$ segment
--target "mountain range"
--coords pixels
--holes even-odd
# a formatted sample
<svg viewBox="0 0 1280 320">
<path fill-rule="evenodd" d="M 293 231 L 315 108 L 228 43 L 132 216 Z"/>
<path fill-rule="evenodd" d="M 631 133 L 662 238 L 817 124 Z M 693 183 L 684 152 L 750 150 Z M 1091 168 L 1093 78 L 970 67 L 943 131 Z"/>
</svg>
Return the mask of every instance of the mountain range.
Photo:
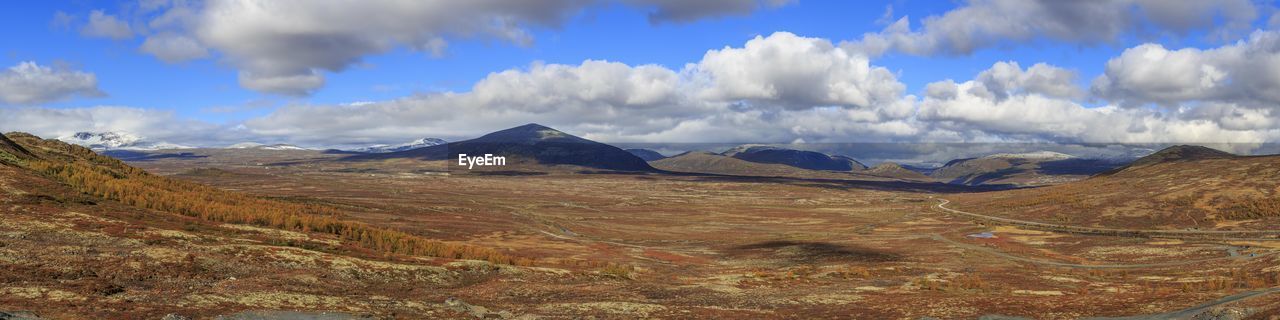
<svg viewBox="0 0 1280 320">
<path fill-rule="evenodd" d="M 804 169 L 834 171 L 846 171 L 865 170 L 867 166 L 850 157 L 839 155 L 829 155 L 820 152 L 759 145 L 744 145 L 725 151 L 722 155 L 756 163 L 782 164 Z"/>
<path fill-rule="evenodd" d="M 439 145 L 446 144 L 446 140 L 435 138 L 423 138 L 405 143 L 392 145 L 380 144 L 357 148 L 342 150 L 344 151 L 360 153 L 387 153 L 404 151 Z"/>
<path fill-rule="evenodd" d="M 141 136 L 125 132 L 78 132 L 71 135 L 56 138 L 65 142 L 83 146 L 95 150 L 151 150 L 174 149 L 187 149 L 192 147 L 164 142 L 157 142 L 146 140 Z"/>
<path fill-rule="evenodd" d="M 355 161 L 381 159 L 410 158 L 433 160 L 456 160 L 459 154 L 508 156 L 513 164 L 576 165 L 590 168 L 629 171 L 653 171 L 655 167 L 672 171 L 722 174 L 804 176 L 825 175 L 805 171 L 848 173 L 887 178 L 975 185 L 999 184 L 1029 186 L 1053 184 L 1083 179 L 1096 174 L 1112 171 L 1125 164 L 1125 160 L 1080 158 L 1057 152 L 998 153 L 976 158 L 955 159 L 939 167 L 922 167 L 885 163 L 870 168 L 852 157 L 767 145 L 741 145 L 719 153 L 691 152 L 669 157 L 648 149 L 623 149 L 571 135 L 539 124 L 528 124 L 491 133 L 475 139 L 450 143 L 434 138 L 424 138 L 405 143 L 392 145 L 382 144 L 343 150 L 328 150 L 329 154 L 348 155 L 342 159 Z M 164 149 L 187 148 L 179 145 L 151 142 L 137 135 L 118 132 L 81 132 L 58 139 L 127 159 L 150 159 L 154 157 L 135 153 Z M 245 141 L 226 148 L 280 151 L 311 149 L 288 144 L 265 144 Z M 1209 157 L 1223 155 L 1201 150 L 1187 150 L 1195 156 Z"/>
<path fill-rule="evenodd" d="M 575 136 L 544 126 L 532 123 L 491 133 L 474 139 L 396 152 L 356 155 L 345 158 L 350 161 L 377 160 L 405 158 L 414 158 L 426 160 L 448 160 L 452 165 L 459 155 L 480 156 L 487 154 L 506 157 L 511 164 L 570 165 L 599 169 L 627 171 L 657 171 L 644 160 L 620 148 Z"/>
<path fill-rule="evenodd" d="M 1240 221 L 1280 215 L 1280 189 L 1276 189 L 1276 177 L 1280 175 L 1280 156 L 1240 156 L 1206 147 L 1185 145 L 1169 147 L 1109 171 L 1075 182 L 995 193 L 957 197 L 953 200 L 964 208 L 1028 220 L 1116 228 L 1167 229 L 1219 229 L 1224 228 L 1275 229 L 1274 222 L 1249 222 L 1255 225 L 1242 225 Z"/>
<path fill-rule="evenodd" d="M 1027 153 L 1001 153 L 975 158 L 957 159 L 950 161 L 941 167 L 928 171 L 929 177 L 953 184 L 977 185 L 988 184 L 1037 185 L 1050 184 L 1082 179 L 1089 176 L 1111 170 L 1126 163 L 1112 159 L 1087 159 L 1050 151 L 1039 151 Z"/>
</svg>

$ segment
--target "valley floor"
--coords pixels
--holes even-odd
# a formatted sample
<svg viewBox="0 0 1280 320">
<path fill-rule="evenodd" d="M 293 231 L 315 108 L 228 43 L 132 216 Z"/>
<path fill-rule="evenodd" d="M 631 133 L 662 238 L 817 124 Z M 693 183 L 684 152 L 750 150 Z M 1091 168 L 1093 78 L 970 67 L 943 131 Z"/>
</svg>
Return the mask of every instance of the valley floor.
<svg viewBox="0 0 1280 320">
<path fill-rule="evenodd" d="M 545 261 L 599 261 L 628 268 L 554 266 L 516 267 L 460 260 L 394 257 L 302 247 L 280 241 L 292 237 L 309 242 L 327 241 L 307 234 L 195 221 L 184 218 L 154 219 L 154 214 L 110 203 L 80 203 L 72 192 L 50 199 L 27 197 L 38 190 L 57 189 L 10 179 L 0 184 L 0 289 L 0 310 L 29 310 L 46 317 L 71 318 L 94 314 L 114 318 L 156 317 L 170 313 L 204 318 L 247 310 L 331 311 L 382 318 L 456 317 L 759 318 L 973 319 L 986 314 L 1051 319 L 1153 315 L 1183 310 L 1218 300 L 1226 304 L 1199 309 L 1251 310 L 1256 317 L 1280 311 L 1280 294 L 1248 294 L 1280 285 L 1280 243 L 1087 235 L 991 225 L 937 209 L 938 200 L 958 190 L 929 191 L 922 186 L 814 180 L 632 174 L 444 175 L 426 170 L 339 172 L 319 166 L 264 166 L 251 163 L 199 163 L 216 169 L 188 170 L 174 162 L 135 162 L 135 166 L 222 188 L 290 201 L 325 204 L 342 208 L 350 218 L 427 237 L 491 247 Z"/>
</svg>

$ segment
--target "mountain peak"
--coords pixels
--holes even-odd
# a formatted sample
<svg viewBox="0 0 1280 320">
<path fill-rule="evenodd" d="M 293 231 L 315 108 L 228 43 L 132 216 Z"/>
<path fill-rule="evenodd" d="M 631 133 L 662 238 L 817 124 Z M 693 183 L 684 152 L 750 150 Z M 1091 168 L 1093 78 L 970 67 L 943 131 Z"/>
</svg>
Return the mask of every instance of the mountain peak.
<svg viewBox="0 0 1280 320">
<path fill-rule="evenodd" d="M 571 135 L 555 129 L 534 123 L 528 124 L 499 131 L 484 135 L 473 141 L 480 142 L 526 143 L 527 144 L 541 142 L 582 143 L 592 142 L 586 139 Z"/>
<path fill-rule="evenodd" d="M 1238 157 L 1234 154 L 1207 147 L 1192 145 L 1177 145 L 1163 149 L 1152 154 L 1141 158 L 1133 162 L 1130 166 L 1141 166 L 1167 162 L 1180 161 L 1191 161 L 1211 159 L 1226 159 Z"/>
</svg>

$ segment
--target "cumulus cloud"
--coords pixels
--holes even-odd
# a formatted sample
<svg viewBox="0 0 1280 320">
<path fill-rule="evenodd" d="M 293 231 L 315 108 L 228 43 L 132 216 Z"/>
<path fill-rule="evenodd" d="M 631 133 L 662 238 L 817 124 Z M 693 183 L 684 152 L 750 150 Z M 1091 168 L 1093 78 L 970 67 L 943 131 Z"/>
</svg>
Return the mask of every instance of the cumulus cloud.
<svg viewBox="0 0 1280 320">
<path fill-rule="evenodd" d="M 696 1 L 674 0 L 629 0 L 630 3 L 643 6 L 652 6 L 656 8 L 648 17 L 651 22 L 663 22 L 667 21 L 678 22 L 689 22 L 707 17 L 748 14 L 761 7 L 775 7 L 785 5 L 792 0 L 712 0 Z"/>
<path fill-rule="evenodd" d="M 1037 63 L 1024 71 L 1017 62 L 998 62 L 989 69 L 984 71 L 977 76 L 977 81 L 982 83 L 983 87 L 1000 99 L 1006 98 L 1012 93 L 1035 93 L 1057 98 L 1078 98 L 1083 96 L 1083 91 L 1074 83 L 1077 78 L 1076 72 L 1041 63 Z"/>
<path fill-rule="evenodd" d="M 265 135 L 298 137 L 311 140 L 336 139 L 353 142 L 370 137 L 384 138 L 432 132 L 453 137 L 468 137 L 498 128 L 532 122 L 560 127 L 595 139 L 645 141 L 694 141 L 732 139 L 747 141 L 791 141 L 801 137 L 815 142 L 832 137 L 896 137 L 917 134 L 919 130 L 906 123 L 913 112 L 914 97 L 902 97 L 903 85 L 886 69 L 872 66 L 864 56 L 850 54 L 826 41 L 782 32 L 752 39 L 742 46 L 709 51 L 701 60 L 678 71 L 655 65 L 632 66 L 615 62 L 589 60 L 577 65 L 535 64 L 524 70 L 510 70 L 494 73 L 476 83 L 469 92 L 428 94 L 384 102 L 330 106 L 293 106 L 245 123 L 248 130 Z"/>
<path fill-rule="evenodd" d="M 150 142 L 167 142 L 188 145 L 213 146 L 223 146 L 248 137 L 245 133 L 205 122 L 178 118 L 172 111 L 114 106 L 99 106 L 93 107 L 60 109 L 27 107 L 0 109 L 0 127 L 7 131 L 19 131 L 31 133 L 46 138 L 54 138 L 66 136 L 79 132 L 108 132 L 126 133 L 140 136 Z"/>
<path fill-rule="evenodd" d="M 667 143 L 674 142 L 970 142 L 1047 141 L 1089 143 L 1179 143 L 1266 142 L 1280 139 L 1280 127 L 1272 111 L 1253 109 L 1230 103 L 1181 105 L 1174 109 L 1130 108 L 1111 103 L 1095 107 L 1082 104 L 1087 97 L 1075 71 L 1040 63 L 1024 68 L 1016 62 L 998 62 L 963 83 L 945 79 L 925 86 L 923 99 L 905 94 L 901 83 L 888 71 L 870 64 L 865 56 L 855 54 L 821 39 L 779 33 L 749 40 L 744 45 L 713 50 L 678 71 L 652 65 L 632 66 L 614 62 L 588 60 L 578 65 L 534 64 L 528 68 L 494 73 L 474 85 L 470 91 L 427 94 L 390 101 L 330 106 L 293 105 L 244 124 L 254 134 L 301 139 L 307 144 L 322 141 L 349 143 L 422 135 L 467 138 L 502 128 L 534 121 L 602 141 Z"/>
<path fill-rule="evenodd" d="M 395 48 L 407 48 L 438 56 L 448 47 L 447 38 L 491 38 L 521 45 L 530 44 L 533 40 L 527 29 L 533 26 L 557 27 L 573 15 L 593 5 L 620 1 L 632 6 L 653 9 L 652 21 L 689 21 L 705 17 L 747 13 L 759 7 L 786 4 L 780 0 L 724 0 L 702 1 L 638 0 L 463 1 L 371 0 L 367 1 L 301 0 L 275 1 L 243 0 L 211 0 L 202 2 L 177 1 L 173 3 L 149 2 L 145 7 L 161 12 L 151 17 L 149 27 L 162 31 L 148 37 L 140 50 L 166 61 L 175 62 L 206 57 L 209 50 L 219 52 L 226 61 L 240 71 L 240 85 L 252 90 L 291 95 L 306 95 L 324 85 L 324 72 L 340 72 L 370 55 L 382 53 Z"/>
<path fill-rule="evenodd" d="M 194 39 L 182 35 L 171 33 L 162 33 L 148 37 L 140 47 L 141 51 L 152 55 L 168 63 L 178 63 L 196 59 L 205 58 L 209 56 L 208 49 Z"/>
<path fill-rule="evenodd" d="M 116 16 L 104 13 L 102 10 L 93 10 L 89 16 L 87 24 L 80 29 L 81 34 L 86 36 L 108 38 L 120 40 L 132 38 L 135 34 L 129 24 L 117 18 Z M 62 16 L 56 16 L 55 20 L 59 19 Z"/>
<path fill-rule="evenodd" d="M 851 49 L 874 56 L 889 52 L 899 52 L 915 55 L 949 54 L 964 55 L 980 49 L 1007 43 L 1031 42 L 1044 37 L 1055 40 L 1085 44 L 1097 44 L 1117 41 L 1122 35 L 1157 32 L 1170 32 L 1181 35 L 1196 30 L 1206 30 L 1220 38 L 1248 28 L 1258 17 L 1258 8 L 1247 0 L 1187 1 L 1135 0 L 1073 1 L 1037 0 L 969 0 L 964 5 L 940 15 L 919 20 L 921 27 L 913 29 L 909 17 L 902 17 L 879 32 L 865 34 L 863 38 L 843 44 Z M 1215 19 L 1224 22 L 1219 26 L 1215 26 Z"/>
<path fill-rule="evenodd" d="M 0 101 L 7 104 L 26 105 L 42 103 L 66 99 L 74 96 L 89 97 L 95 97 L 104 96 L 103 92 L 98 89 L 96 76 L 90 73 L 62 68 L 53 68 L 28 61 L 17 64 L 0 73 Z"/>
<path fill-rule="evenodd" d="M 753 100 L 784 105 L 796 108 L 809 108 L 816 105 L 871 106 L 892 102 L 901 96 L 905 86 L 897 81 L 893 73 L 882 67 L 873 67 L 867 57 L 833 46 L 828 40 L 800 37 L 790 33 L 780 32 L 765 38 L 759 36 L 749 41 L 741 48 L 727 48 L 709 51 L 697 65 L 687 71 L 693 79 L 706 87 L 701 93 L 705 99 L 730 101 L 739 100 Z"/>
<path fill-rule="evenodd" d="M 1245 40 L 1221 47 L 1204 50 L 1193 48 L 1170 50 L 1159 44 L 1146 44 L 1125 50 L 1121 55 L 1108 61 L 1104 73 L 1094 80 L 1092 89 L 1097 95 L 1132 106 L 1153 103 L 1172 107 L 1202 101 L 1237 104 L 1265 108 L 1274 108 L 1280 101 L 1280 31 L 1255 31 Z"/>
<path fill-rule="evenodd" d="M 1269 113 L 1248 112 L 1233 105 L 1218 105 L 1211 109 L 1188 107 L 1163 112 L 1147 108 L 1124 108 L 1114 105 L 1089 108 L 1073 100 L 1050 93 L 1017 87 L 1001 89 L 991 89 L 981 75 L 977 79 L 957 84 L 953 82 L 937 82 L 936 86 L 954 94 L 930 94 L 920 103 L 917 117 L 919 121 L 930 123 L 937 129 L 957 132 L 966 136 L 966 141 L 1011 139 L 1017 141 L 1112 142 L 1131 143 L 1187 143 L 1260 142 L 1274 141 L 1280 137 L 1280 129 L 1274 121 L 1268 121 Z M 1009 67 L 998 63 L 983 74 Z"/>
</svg>

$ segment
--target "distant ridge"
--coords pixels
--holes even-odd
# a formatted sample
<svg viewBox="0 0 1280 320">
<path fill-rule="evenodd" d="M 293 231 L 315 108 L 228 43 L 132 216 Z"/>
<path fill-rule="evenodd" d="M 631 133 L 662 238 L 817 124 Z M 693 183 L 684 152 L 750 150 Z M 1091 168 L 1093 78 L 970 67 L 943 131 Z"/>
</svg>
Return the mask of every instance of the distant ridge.
<svg viewBox="0 0 1280 320">
<path fill-rule="evenodd" d="M 598 169 L 626 171 L 657 171 L 644 160 L 619 148 L 568 134 L 542 125 L 532 123 L 487 134 L 475 139 L 404 151 L 375 154 L 355 155 L 343 159 L 352 161 L 405 158 L 414 158 L 428 160 L 455 160 L 460 153 L 472 156 L 488 154 L 506 157 L 513 162 L 527 161 L 545 165 L 574 165 Z"/>
<path fill-rule="evenodd" d="M 884 162 L 866 170 L 865 173 L 884 177 L 924 180 L 930 179 L 930 177 L 921 173 L 904 167 L 896 163 L 890 162 Z"/>
<path fill-rule="evenodd" d="M 1041 185 L 1059 183 L 1070 180 L 1076 180 L 1115 169 L 1123 163 L 1111 160 L 1081 158 L 1066 154 L 1048 151 L 1037 151 L 1021 153 L 998 153 L 980 157 L 950 160 L 943 166 L 933 170 L 928 174 L 932 178 L 954 184 L 976 185 L 987 184 Z"/>
<path fill-rule="evenodd" d="M 663 159 L 667 158 L 667 157 L 655 151 L 647 149 L 637 148 L 633 148 L 624 150 L 646 161 L 654 161 Z"/>
<path fill-rule="evenodd" d="M 769 164 L 781 164 L 809 170 L 848 171 L 865 170 L 867 166 L 850 157 L 838 155 L 829 155 L 824 153 L 812 151 L 791 149 L 771 146 L 753 145 L 744 145 L 725 151 L 723 155 L 746 161 Z"/>
<path fill-rule="evenodd" d="M 340 150 L 341 151 L 361 153 L 384 153 L 404 151 L 428 147 L 447 143 L 446 141 L 438 138 L 423 138 L 405 143 L 393 145 L 375 145 L 352 149 Z"/>
</svg>

